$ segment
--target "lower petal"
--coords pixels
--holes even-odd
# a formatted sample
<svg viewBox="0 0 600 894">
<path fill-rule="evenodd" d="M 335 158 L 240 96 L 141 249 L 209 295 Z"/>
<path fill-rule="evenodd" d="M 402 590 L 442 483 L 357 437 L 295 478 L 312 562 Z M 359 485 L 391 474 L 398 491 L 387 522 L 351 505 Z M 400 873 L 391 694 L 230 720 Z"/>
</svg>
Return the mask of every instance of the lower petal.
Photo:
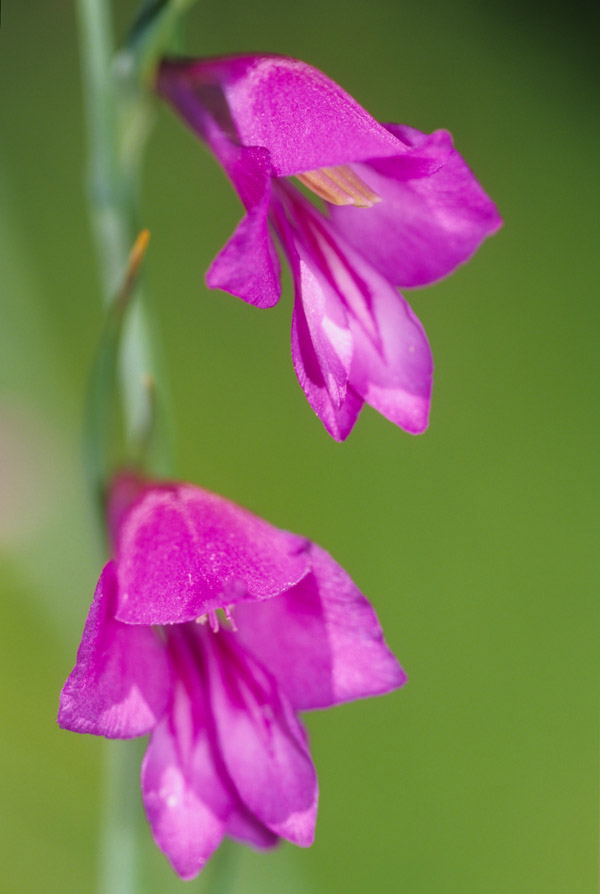
<svg viewBox="0 0 600 894">
<path fill-rule="evenodd" d="M 279 837 L 271 831 L 247 810 L 240 806 L 230 814 L 227 826 L 227 835 L 239 841 L 248 844 L 257 849 L 269 849 L 275 847 L 279 842 Z"/>
<path fill-rule="evenodd" d="M 165 711 L 171 694 L 172 678 L 171 668 L 164 646 L 151 627 L 126 625 L 115 620 L 113 616 L 116 606 L 116 586 L 114 564 L 110 561 L 102 572 L 86 622 L 75 666 L 61 691 L 58 721 L 60 726 L 77 732 L 101 735 L 111 738 L 130 738 L 146 734 L 154 727 Z"/>
<path fill-rule="evenodd" d="M 420 323 L 396 288 L 358 251 L 338 233 L 335 224 L 318 214 L 291 187 L 280 187 L 277 192 L 293 221 L 293 228 L 283 213 L 277 215 L 277 228 L 291 263 L 296 293 L 292 326 L 292 356 L 299 381 L 311 405 L 333 437 L 340 441 L 349 435 L 364 401 L 410 433 L 421 433 L 427 426 L 432 384 L 432 356 L 426 336 Z"/>
<path fill-rule="evenodd" d="M 241 157 L 232 170 L 228 170 L 248 207 L 248 213 L 238 226 L 233 235 L 214 260 L 206 275 L 206 281 L 209 288 L 218 288 L 230 293 L 259 308 L 273 307 L 279 300 L 281 288 L 279 259 L 269 231 L 268 220 L 271 187 L 270 180 L 269 159 L 256 154 L 261 150 L 240 147 L 237 151 Z"/>
<path fill-rule="evenodd" d="M 364 401 L 390 420 L 412 434 L 420 434 L 427 428 L 433 382 L 433 359 L 431 349 L 423 327 L 403 296 L 357 252 L 351 252 L 352 267 L 362 284 L 362 290 L 347 290 L 346 296 L 356 311 L 351 317 L 354 351 L 350 377 L 352 385 Z M 376 336 L 361 322 L 366 312 L 365 291 L 368 297 L 368 311 Z"/>
<path fill-rule="evenodd" d="M 229 776 L 241 800 L 251 813 L 273 833 L 301 846 L 308 846 L 313 842 L 317 808 L 318 792 L 316 773 L 309 754 L 304 731 L 285 697 L 280 693 L 274 680 L 259 663 L 240 649 L 231 638 L 236 635 L 222 633 L 208 641 L 207 656 L 210 698 L 220 750 Z"/>
<path fill-rule="evenodd" d="M 293 311 L 291 337 L 291 347 L 293 363 L 297 377 L 310 405 L 322 422 L 329 434 L 337 441 L 345 440 L 354 426 L 363 404 L 362 398 L 347 383 L 347 373 L 344 373 L 344 387 L 336 386 L 334 371 L 339 366 L 339 359 L 331 350 L 332 362 L 328 362 L 326 354 L 322 346 L 319 357 L 307 320 L 302 298 L 297 296 Z"/>
<path fill-rule="evenodd" d="M 142 766 L 141 782 L 144 806 L 157 845 L 167 856 L 176 872 L 184 879 L 191 879 L 199 873 L 224 836 L 233 800 L 215 766 L 212 746 L 206 724 L 203 728 L 192 716 L 192 706 L 182 684 L 177 684 L 172 712 L 159 724 L 153 733 Z"/>
</svg>

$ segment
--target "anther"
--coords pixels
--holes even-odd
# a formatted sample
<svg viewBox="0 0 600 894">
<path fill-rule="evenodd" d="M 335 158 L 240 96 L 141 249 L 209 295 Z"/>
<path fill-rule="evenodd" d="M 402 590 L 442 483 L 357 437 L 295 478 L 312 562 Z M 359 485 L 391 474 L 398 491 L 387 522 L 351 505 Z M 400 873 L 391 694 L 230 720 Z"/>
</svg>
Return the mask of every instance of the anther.
<svg viewBox="0 0 600 894">
<path fill-rule="evenodd" d="M 237 632 L 238 628 L 233 617 L 233 610 L 234 606 L 226 606 L 223 611 L 224 611 L 225 617 L 229 624 L 232 631 Z"/>
<path fill-rule="evenodd" d="M 215 633 L 219 632 L 221 625 L 227 625 L 232 631 L 236 632 L 238 628 L 233 617 L 233 610 L 234 606 L 229 606 L 214 610 L 210 610 L 206 613 L 196 618 L 195 621 L 197 624 L 204 625 L 209 624 L 211 630 Z M 222 617 L 220 620 L 220 613 Z"/>
<path fill-rule="evenodd" d="M 332 167 L 326 167 L 301 173 L 296 175 L 297 179 L 315 194 L 331 204 L 338 205 L 352 205 L 359 208 L 366 208 L 371 207 L 381 201 L 381 197 L 376 193 L 347 165 Z"/>
</svg>

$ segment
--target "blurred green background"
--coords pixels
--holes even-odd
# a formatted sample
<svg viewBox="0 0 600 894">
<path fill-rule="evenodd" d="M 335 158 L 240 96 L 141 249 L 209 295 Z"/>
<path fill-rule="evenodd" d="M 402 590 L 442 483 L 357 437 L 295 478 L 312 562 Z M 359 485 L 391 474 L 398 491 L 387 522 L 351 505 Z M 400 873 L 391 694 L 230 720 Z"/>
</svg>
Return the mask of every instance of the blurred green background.
<svg viewBox="0 0 600 894">
<path fill-rule="evenodd" d="M 177 475 L 222 493 L 283 527 L 309 535 L 333 553 L 376 605 L 390 642 L 409 674 L 409 685 L 397 694 L 307 716 L 322 791 L 316 844 L 307 852 L 286 845 L 269 856 L 238 849 L 233 892 L 348 892 L 581 894 L 596 890 L 598 621 L 594 519 L 598 437 L 596 401 L 598 302 L 597 82 L 586 6 L 506 3 L 307 0 L 301 4 L 223 0 L 198 4 L 188 22 L 187 49 L 200 55 L 259 49 L 297 56 L 323 69 L 382 120 L 401 121 L 426 131 L 445 126 L 504 216 L 505 228 L 449 280 L 409 296 L 431 339 L 437 366 L 431 429 L 415 440 L 367 408 L 344 445 L 329 440 L 294 379 L 289 350 L 290 284 L 276 310 L 258 311 L 225 294 L 205 290 L 203 272 L 240 217 L 237 199 L 217 166 L 166 109 L 160 109 L 146 164 L 143 223 L 153 232 L 146 272 L 165 341 L 177 421 Z M 1 39 L 0 297 L 0 563 L 3 616 L 2 764 L 2 890 L 9 892 L 85 892 L 94 890 L 104 742 L 60 731 L 54 723 L 59 690 L 71 666 L 102 559 L 83 483 L 80 436 L 84 383 L 101 324 L 100 290 L 81 183 L 85 150 L 74 8 L 63 0 L 30 0 L 3 8 Z M 183 890 L 143 829 L 144 893 Z M 136 5 L 120 2 L 116 24 L 122 37 Z M 209 871 L 186 890 L 210 892 Z"/>
</svg>

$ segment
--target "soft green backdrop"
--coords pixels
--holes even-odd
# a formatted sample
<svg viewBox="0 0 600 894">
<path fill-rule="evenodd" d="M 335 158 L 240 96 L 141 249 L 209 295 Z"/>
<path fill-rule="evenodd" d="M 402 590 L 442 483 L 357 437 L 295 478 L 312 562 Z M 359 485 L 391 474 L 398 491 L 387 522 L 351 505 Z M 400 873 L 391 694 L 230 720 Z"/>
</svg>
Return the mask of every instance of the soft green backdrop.
<svg viewBox="0 0 600 894">
<path fill-rule="evenodd" d="M 598 272 L 592 268 L 598 221 L 598 145 L 590 30 L 583 5 L 562 16 L 556 6 L 427 2 L 307 0 L 300 4 L 224 0 L 197 4 L 186 36 L 189 51 L 208 54 L 257 49 L 296 55 L 324 69 L 381 119 L 406 122 L 423 130 L 446 126 L 504 215 L 505 229 L 449 280 L 410 297 L 430 336 L 437 365 L 431 428 L 414 440 L 368 409 L 344 446 L 329 440 L 295 382 L 289 354 L 290 286 L 277 309 L 261 312 L 203 286 L 204 269 L 240 218 L 238 203 L 221 172 L 166 109 L 160 109 L 146 168 L 143 223 L 153 232 L 147 276 L 164 334 L 177 418 L 178 475 L 223 493 L 278 524 L 314 538 L 331 551 L 372 599 L 411 681 L 401 693 L 307 717 L 322 790 L 317 841 L 308 852 L 286 846 L 270 856 L 239 850 L 233 892 L 405 892 L 409 894 L 582 894 L 596 890 L 598 618 L 593 511 L 596 505 Z M 55 723 L 58 693 L 72 662 L 101 561 L 83 485 L 79 442 L 84 381 L 101 322 L 99 289 L 81 185 L 84 149 L 74 9 L 63 0 L 4 4 L 1 39 L 0 230 L 0 428 L 0 562 L 3 621 L 1 888 L 11 894 L 93 891 L 104 744 L 58 730 Z M 183 891 L 144 830 L 145 893 Z M 117 15 L 122 35 L 134 4 L 122 2 Z M 186 889 L 209 893 L 210 873 Z"/>
</svg>

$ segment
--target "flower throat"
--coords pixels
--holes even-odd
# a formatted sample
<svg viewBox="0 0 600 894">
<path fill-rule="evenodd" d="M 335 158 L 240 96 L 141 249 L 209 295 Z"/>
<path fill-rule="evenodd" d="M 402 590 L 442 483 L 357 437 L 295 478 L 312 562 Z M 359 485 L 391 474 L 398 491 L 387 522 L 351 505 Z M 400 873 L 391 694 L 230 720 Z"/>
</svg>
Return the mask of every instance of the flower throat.
<svg viewBox="0 0 600 894">
<path fill-rule="evenodd" d="M 334 167 L 326 167 L 301 173 L 296 175 L 297 179 L 317 196 L 334 205 L 352 205 L 359 208 L 369 208 L 381 201 L 381 197 L 370 188 L 352 169 L 348 164 Z"/>
</svg>

